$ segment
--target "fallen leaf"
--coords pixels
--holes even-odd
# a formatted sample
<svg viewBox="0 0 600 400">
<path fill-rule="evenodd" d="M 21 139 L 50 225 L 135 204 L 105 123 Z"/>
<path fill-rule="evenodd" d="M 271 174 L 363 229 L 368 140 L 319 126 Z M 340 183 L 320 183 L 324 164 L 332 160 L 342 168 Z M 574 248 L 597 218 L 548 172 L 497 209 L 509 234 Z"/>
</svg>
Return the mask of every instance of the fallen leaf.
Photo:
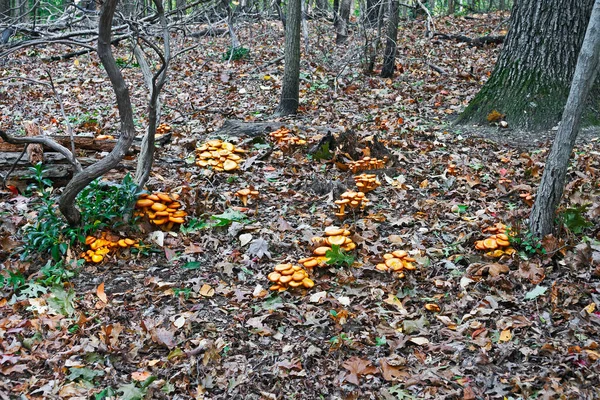
<svg viewBox="0 0 600 400">
<path fill-rule="evenodd" d="M 413 337 L 415 338 L 411 338 L 409 341 L 415 344 L 421 346 L 430 343 L 428 339 L 424 337 Z"/>
<path fill-rule="evenodd" d="M 97 297 L 104 303 L 108 303 L 107 295 L 105 294 L 104 289 L 104 282 L 100 283 L 102 284 L 99 284 L 96 290 Z"/>
<path fill-rule="evenodd" d="M 252 239 L 253 238 L 252 234 L 246 233 L 247 234 L 242 234 L 239 236 L 240 244 L 242 247 L 249 243 Z"/>
<path fill-rule="evenodd" d="M 213 297 L 215 293 L 215 289 L 210 286 L 211 285 L 205 284 L 201 287 L 200 292 L 200 294 L 205 297 Z"/>
<path fill-rule="evenodd" d="M 174 326 L 178 328 L 180 328 L 185 325 L 186 320 L 184 316 L 179 316 L 173 323 Z"/>
<path fill-rule="evenodd" d="M 509 328 L 501 331 L 499 339 L 500 342 L 507 342 L 511 340 L 512 338 L 512 334 Z"/>
<path fill-rule="evenodd" d="M 383 378 L 387 381 L 395 381 L 404 380 L 410 376 L 404 365 L 394 365 L 386 358 L 382 358 L 378 360 L 381 368 Z"/>
<path fill-rule="evenodd" d="M 148 371 L 136 371 L 131 374 L 131 376 L 132 380 L 140 382 L 142 382 L 149 378 L 151 375 L 152 374 Z"/>
<path fill-rule="evenodd" d="M 360 385 L 359 378 L 362 376 L 370 374 L 374 374 L 378 372 L 377 368 L 371 365 L 370 361 L 355 356 L 345 361 L 341 366 L 350 372 L 344 378 L 347 382 L 352 383 L 358 386 Z"/>
</svg>

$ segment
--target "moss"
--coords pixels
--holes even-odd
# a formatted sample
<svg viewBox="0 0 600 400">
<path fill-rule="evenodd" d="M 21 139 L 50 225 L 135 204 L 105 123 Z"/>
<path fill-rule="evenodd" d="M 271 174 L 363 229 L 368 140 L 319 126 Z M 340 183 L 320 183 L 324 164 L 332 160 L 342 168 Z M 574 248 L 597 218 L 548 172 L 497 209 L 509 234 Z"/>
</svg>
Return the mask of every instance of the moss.
<svg viewBox="0 0 600 400">
<path fill-rule="evenodd" d="M 535 70 L 523 71 L 521 66 L 513 64 L 499 71 L 495 71 L 490 80 L 486 83 L 457 120 L 458 124 L 474 123 L 485 124 L 487 115 L 494 109 L 506 115 L 506 120 L 510 126 L 529 129 L 534 131 L 548 129 L 556 125 L 559 121 L 569 93 L 569 86 L 560 81 L 549 79 L 541 72 Z M 521 68 L 521 70 L 512 70 L 515 68 Z"/>
</svg>

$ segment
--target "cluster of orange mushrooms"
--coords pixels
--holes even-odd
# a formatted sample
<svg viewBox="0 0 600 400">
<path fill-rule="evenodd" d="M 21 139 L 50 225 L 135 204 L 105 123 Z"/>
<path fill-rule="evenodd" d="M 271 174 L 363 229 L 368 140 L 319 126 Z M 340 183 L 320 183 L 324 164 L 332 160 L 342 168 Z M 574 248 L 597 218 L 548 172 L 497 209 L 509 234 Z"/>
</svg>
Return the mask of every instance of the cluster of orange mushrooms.
<svg viewBox="0 0 600 400">
<path fill-rule="evenodd" d="M 87 236 L 84 243 L 89 246 L 89 249 L 79 255 L 87 262 L 100 263 L 110 251 L 137 245 L 137 242 L 129 238 L 122 239 L 116 236 L 103 231 L 99 237 Z"/>
<path fill-rule="evenodd" d="M 169 133 L 172 129 L 170 125 L 163 123 L 161 123 L 156 129 L 156 134 L 161 135 Z"/>
<path fill-rule="evenodd" d="M 498 223 L 492 226 L 484 228 L 482 232 L 493 234 L 483 240 L 475 241 L 475 248 L 478 250 L 482 250 L 486 251 L 485 256 L 493 258 L 499 258 L 505 254 L 510 256 L 516 252 L 516 250 L 510 246 L 509 237 L 504 233 L 507 227 L 503 223 Z"/>
<path fill-rule="evenodd" d="M 354 161 L 348 163 L 348 168 L 353 172 L 351 173 L 356 173 L 367 170 L 371 170 L 384 168 L 388 160 L 387 155 L 382 159 L 368 157 L 364 157 L 360 160 Z"/>
<path fill-rule="evenodd" d="M 381 185 L 381 183 L 375 174 L 362 174 L 354 176 L 354 179 L 358 190 L 363 193 L 367 193 L 375 189 Z"/>
<path fill-rule="evenodd" d="M 347 191 L 342 194 L 340 200 L 336 200 L 334 203 L 339 207 L 339 211 L 335 215 L 342 219 L 345 217 L 346 211 L 346 206 L 354 210 L 364 210 L 369 201 L 366 197 L 364 192 Z"/>
<path fill-rule="evenodd" d="M 252 187 L 248 188 L 246 188 L 238 190 L 234 195 L 234 196 L 238 197 L 244 206 L 246 206 L 249 198 L 258 199 L 259 197 L 259 191 L 256 190 Z"/>
<path fill-rule="evenodd" d="M 297 262 L 306 268 L 323 267 L 326 265 L 327 261 L 326 253 L 331 250 L 333 245 L 338 245 L 343 251 L 350 251 L 356 248 L 356 244 L 350 239 L 351 232 L 347 229 L 335 227 L 329 227 L 324 230 L 325 237 L 313 237 L 311 241 L 314 247 L 312 256 L 301 259 Z"/>
<path fill-rule="evenodd" d="M 273 284 L 269 289 L 273 291 L 284 291 L 290 288 L 297 288 L 302 287 L 309 289 L 313 287 L 315 283 L 308 276 L 308 272 L 299 266 L 288 264 L 279 264 L 275 266 L 274 271 L 269 274 L 268 278 Z"/>
<path fill-rule="evenodd" d="M 279 146 L 283 149 L 289 148 L 294 145 L 302 145 L 307 144 L 305 140 L 293 135 L 291 130 L 284 127 L 282 127 L 277 130 L 270 133 L 271 139 Z"/>
<path fill-rule="evenodd" d="M 378 263 L 375 268 L 381 271 L 390 271 L 398 273 L 398 278 L 405 278 L 404 270 L 415 270 L 416 266 L 412 263 L 416 261 L 416 259 L 409 256 L 407 252 L 403 250 L 396 250 L 391 253 L 387 253 L 383 255 L 384 263 Z"/>
<path fill-rule="evenodd" d="M 197 159 L 196 165 L 207 168 L 209 167 L 219 172 L 224 171 L 228 172 L 237 170 L 242 159 L 238 154 L 241 153 L 245 153 L 245 150 L 235 147 L 232 143 L 224 142 L 218 138 L 205 143 L 196 149 Z"/>
<path fill-rule="evenodd" d="M 151 223 L 159 227 L 165 231 L 171 231 L 176 224 L 183 224 L 187 215 L 186 211 L 179 209 L 183 206 L 179 201 L 179 195 L 175 193 L 170 194 L 161 192 L 140 195 L 135 205 L 136 209 L 133 215 L 142 217 L 147 216 Z"/>
</svg>

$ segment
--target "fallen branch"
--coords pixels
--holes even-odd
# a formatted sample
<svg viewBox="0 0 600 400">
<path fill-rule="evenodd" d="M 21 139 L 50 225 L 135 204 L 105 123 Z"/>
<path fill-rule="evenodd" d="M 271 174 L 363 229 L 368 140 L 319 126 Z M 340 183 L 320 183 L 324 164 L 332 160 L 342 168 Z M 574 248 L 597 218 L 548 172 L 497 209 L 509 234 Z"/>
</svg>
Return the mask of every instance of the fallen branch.
<svg viewBox="0 0 600 400">
<path fill-rule="evenodd" d="M 10 136 L 4 131 L 0 129 L 0 138 L 9 143 L 14 144 L 40 144 L 49 148 L 59 153 L 65 157 L 70 164 L 74 167 L 77 172 L 82 172 L 82 167 L 78 160 L 74 156 L 69 149 L 61 145 L 53 140 L 47 136 L 25 137 L 16 137 Z"/>
<path fill-rule="evenodd" d="M 458 35 L 446 34 L 437 32 L 432 36 L 437 37 L 446 40 L 455 40 L 459 42 L 463 42 L 479 47 L 483 46 L 487 44 L 499 44 L 504 43 L 505 35 L 493 36 L 486 36 L 475 38 L 470 38 L 466 36 L 462 35 Z"/>
</svg>

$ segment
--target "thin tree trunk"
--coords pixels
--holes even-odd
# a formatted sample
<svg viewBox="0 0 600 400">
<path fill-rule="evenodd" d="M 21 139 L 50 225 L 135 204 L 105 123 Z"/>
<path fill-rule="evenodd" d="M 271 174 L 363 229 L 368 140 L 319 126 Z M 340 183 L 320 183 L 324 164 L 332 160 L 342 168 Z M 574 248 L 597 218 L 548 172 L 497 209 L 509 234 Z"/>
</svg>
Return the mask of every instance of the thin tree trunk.
<svg viewBox="0 0 600 400">
<path fill-rule="evenodd" d="M 381 77 L 386 78 L 391 78 L 394 74 L 396 53 L 397 49 L 397 38 L 399 18 L 399 4 L 398 0 L 390 0 L 390 6 L 387 29 L 387 35 L 386 46 L 384 54 L 384 60 L 381 73 Z"/>
<path fill-rule="evenodd" d="M 339 23 L 340 1 L 340 0 L 333 0 L 333 25 L 336 29 Z"/>
<path fill-rule="evenodd" d="M 597 74 L 600 56 L 600 0 L 596 0 L 593 9 L 587 31 L 578 59 L 568 99 L 565 107 L 560 125 L 545 167 L 540 185 L 530 218 L 530 229 L 533 234 L 541 238 L 553 231 L 555 214 L 563 193 L 567 171 L 571 155 L 580 126 L 582 114 L 586 104 L 586 100 L 590 92 Z"/>
<path fill-rule="evenodd" d="M 505 44 L 492 75 L 459 118 L 458 123 L 487 123 L 486 116 L 494 110 L 506 115 L 506 119 L 510 126 L 534 130 L 552 128 L 559 120 L 568 95 L 576 63 L 578 51 L 581 47 L 593 5 L 593 0 L 520 0 L 515 2 L 512 14 L 509 32 Z"/>
<path fill-rule="evenodd" d="M 453 15 L 455 12 L 455 0 L 448 0 L 448 13 L 449 15 Z"/>
<path fill-rule="evenodd" d="M 340 4 L 339 17 L 337 28 L 336 43 L 337 45 L 343 44 L 347 41 L 349 33 L 348 32 L 349 18 L 351 10 L 352 0 L 341 0 Z"/>
<path fill-rule="evenodd" d="M 0 22 L 4 22 L 10 19 L 11 15 L 11 1 L 9 0 L 0 0 Z"/>
<path fill-rule="evenodd" d="M 299 81 L 300 59 L 300 42 L 301 20 L 301 0 L 288 0 L 287 17 L 285 37 L 285 50 L 284 54 L 285 60 L 285 65 L 281 96 L 280 102 L 276 113 L 281 116 L 285 115 L 296 114 L 299 102 Z"/>
</svg>

